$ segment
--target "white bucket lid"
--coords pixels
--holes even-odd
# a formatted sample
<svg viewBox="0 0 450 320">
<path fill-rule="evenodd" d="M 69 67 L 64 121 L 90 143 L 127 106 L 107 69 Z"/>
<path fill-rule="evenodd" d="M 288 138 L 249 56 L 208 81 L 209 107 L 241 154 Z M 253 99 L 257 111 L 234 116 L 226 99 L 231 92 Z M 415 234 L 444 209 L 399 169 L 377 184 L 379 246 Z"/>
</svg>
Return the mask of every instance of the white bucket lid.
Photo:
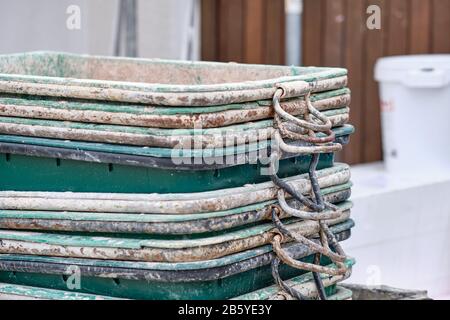
<svg viewBox="0 0 450 320">
<path fill-rule="evenodd" d="M 418 55 L 396 56 L 380 58 L 377 62 L 375 68 L 375 79 L 380 82 L 394 82 L 401 83 L 409 87 L 426 88 L 434 88 L 443 87 L 450 84 L 450 54 L 441 55 L 435 54 L 429 55 Z"/>
</svg>

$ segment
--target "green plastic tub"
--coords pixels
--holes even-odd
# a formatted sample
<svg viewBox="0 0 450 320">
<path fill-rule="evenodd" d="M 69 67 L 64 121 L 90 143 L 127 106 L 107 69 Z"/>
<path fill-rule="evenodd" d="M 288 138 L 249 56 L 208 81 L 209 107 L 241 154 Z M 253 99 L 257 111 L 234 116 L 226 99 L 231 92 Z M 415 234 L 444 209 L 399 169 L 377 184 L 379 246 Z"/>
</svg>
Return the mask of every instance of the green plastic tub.
<svg viewBox="0 0 450 320">
<path fill-rule="evenodd" d="M 134 299 L 229 299 L 271 285 L 273 281 L 270 269 L 270 263 L 274 257 L 271 245 L 266 245 L 253 249 L 246 250 L 219 258 L 204 261 L 175 263 L 119 261 L 33 255 L 7 254 L 0 254 L 0 282 L 42 287 L 61 290 L 67 290 L 67 281 L 74 271 L 81 272 L 81 285 L 80 292 Z M 294 258 L 309 262 L 313 261 L 313 252 L 302 244 L 287 244 L 283 246 Z M 340 242 L 347 239 L 354 224 L 352 220 L 348 220 L 330 227 Z M 291 278 L 304 272 L 282 264 L 280 268 L 280 273 L 283 278 Z M 320 263 L 324 265 L 330 263 L 326 258 Z M 348 261 L 350 267 L 354 262 Z"/>
<path fill-rule="evenodd" d="M 21 97 L 28 96 L 36 97 L 41 96 L 66 99 L 70 101 L 103 101 L 103 108 L 92 104 L 91 111 L 99 111 L 118 112 L 117 106 L 122 107 L 119 111 L 133 113 L 126 107 L 139 105 L 147 107 L 139 109 L 160 117 L 162 109 L 151 109 L 150 107 L 170 107 L 172 112 L 162 111 L 166 114 L 171 113 L 204 113 L 206 108 L 213 107 L 208 112 L 241 108 L 243 103 L 271 100 L 278 85 L 297 84 L 284 97 L 289 98 L 302 97 L 309 92 L 315 93 L 344 88 L 347 82 L 347 70 L 338 68 L 330 68 L 254 65 L 229 63 L 175 61 L 152 59 L 137 59 L 97 56 L 79 55 L 55 52 L 29 52 L 31 53 L 0 55 L 0 92 Z M 91 114 L 80 120 L 94 122 Z M 67 114 L 62 114 L 67 118 L 59 119 L 73 121 Z M 46 113 L 56 116 L 55 110 L 50 110 Z M 256 120 L 243 117 L 244 122 Z M 47 109 L 56 108 L 48 104 Z M 30 105 L 29 108 L 21 110 L 33 110 Z M 9 112 L 20 112 L 16 109 Z M 178 108 L 185 108 L 184 112 Z M 9 116 L 18 116 L 14 113 Z"/>
<path fill-rule="evenodd" d="M 192 165 L 174 164 L 170 158 L 161 158 L 161 149 L 129 147 L 89 143 L 81 143 L 46 139 L 0 135 L 0 190 L 33 191 L 111 192 L 146 193 L 197 192 L 241 186 L 248 183 L 258 183 L 271 180 L 269 176 L 261 175 L 261 168 L 266 166 L 259 161 L 248 163 L 247 152 L 242 154 L 241 164 L 231 166 L 219 165 L 199 166 Z M 294 156 L 280 161 L 279 176 L 283 178 L 306 172 L 309 166 L 310 156 Z M 340 142 L 345 143 L 354 129 L 349 125 L 334 129 Z M 333 166 L 334 154 L 321 154 L 318 170 Z"/>
</svg>

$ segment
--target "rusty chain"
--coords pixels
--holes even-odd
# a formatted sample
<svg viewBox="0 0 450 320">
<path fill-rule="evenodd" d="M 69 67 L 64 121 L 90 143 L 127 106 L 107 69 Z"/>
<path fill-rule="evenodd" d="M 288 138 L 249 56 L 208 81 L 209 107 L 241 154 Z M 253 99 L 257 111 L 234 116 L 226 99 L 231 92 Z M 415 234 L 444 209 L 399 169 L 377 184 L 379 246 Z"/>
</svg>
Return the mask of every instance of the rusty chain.
<svg viewBox="0 0 450 320">
<path fill-rule="evenodd" d="M 279 85 L 273 97 L 275 137 L 273 136 L 275 148 L 272 148 L 270 159 L 271 180 L 279 189 L 277 193 L 278 205 L 272 206 L 271 217 L 277 231 L 272 239 L 273 249 L 277 256 L 272 263 L 272 274 L 277 285 L 287 294 L 297 299 L 303 300 L 308 298 L 302 295 L 294 289 L 288 286 L 280 277 L 278 270 L 280 261 L 292 267 L 312 272 L 319 299 L 323 300 L 327 299 L 320 272 L 331 276 L 345 274 L 347 269 L 344 263 L 346 256 L 336 238 L 326 224 L 326 220 L 334 219 L 342 216 L 342 211 L 336 206 L 324 200 L 320 188 L 316 171 L 319 160 L 320 154 L 334 152 L 341 150 L 342 146 L 334 142 L 335 136 L 331 129 L 331 121 L 316 109 L 310 100 L 310 93 L 305 94 L 305 100 L 307 107 L 304 119 L 300 119 L 286 112 L 280 105 L 280 101 L 286 90 Z M 277 177 L 276 168 L 282 152 L 298 154 L 311 155 L 311 159 L 308 173 L 311 186 L 310 196 L 306 196 L 296 190 L 288 183 Z M 318 222 L 320 245 L 300 234 L 292 232 L 282 223 L 279 216 L 282 211 L 289 216 Z M 313 263 L 307 263 L 292 258 L 282 247 L 283 238 L 287 238 L 307 246 L 315 253 Z M 306 210 L 294 209 L 286 202 L 286 194 L 302 205 Z M 326 267 L 320 265 L 321 256 L 326 256 L 334 263 L 336 267 Z M 290 145 L 284 142 L 283 138 L 302 141 L 304 145 Z"/>
</svg>

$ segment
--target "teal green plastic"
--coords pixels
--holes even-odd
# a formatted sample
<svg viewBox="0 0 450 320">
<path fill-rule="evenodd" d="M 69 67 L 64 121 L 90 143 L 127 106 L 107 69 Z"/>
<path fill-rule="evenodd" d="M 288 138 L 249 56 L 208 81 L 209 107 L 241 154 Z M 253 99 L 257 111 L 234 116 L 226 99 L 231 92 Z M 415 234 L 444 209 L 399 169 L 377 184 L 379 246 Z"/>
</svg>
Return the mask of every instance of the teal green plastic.
<svg viewBox="0 0 450 320">
<path fill-rule="evenodd" d="M 168 282 L 142 281 L 112 278 L 89 277 L 85 276 L 81 278 L 81 289 L 75 291 L 77 292 L 131 299 L 171 300 L 180 299 L 206 300 L 217 299 L 229 299 L 273 284 L 273 279 L 270 270 L 270 265 L 266 265 L 255 269 L 249 270 L 232 276 L 217 280 L 212 281 L 194 282 Z M 0 271 L 0 282 L 47 288 L 61 290 L 67 290 L 67 282 L 68 276 L 60 275 Z M 284 265 L 280 267 L 280 273 L 283 278 L 291 278 L 305 273 L 301 271 Z M 314 258 L 312 255 L 302 260 L 306 262 L 312 262 Z M 327 264 L 330 262 L 324 259 L 321 264 Z"/>
<path fill-rule="evenodd" d="M 200 171 L 152 168 L 100 163 L 95 163 L 71 160 L 46 158 L 9 154 L 0 154 L 0 190 L 31 191 L 58 191 L 91 192 L 136 193 L 159 193 L 200 192 L 241 186 L 250 182 L 257 183 L 268 181 L 269 177 L 260 174 L 261 164 L 249 164 L 211 170 Z M 292 176 L 306 172 L 311 157 L 299 157 L 291 159 L 282 160 L 279 173 L 280 177 Z M 333 154 L 322 154 L 320 160 L 319 169 L 333 166 Z"/>
<path fill-rule="evenodd" d="M 248 144 L 222 148 L 188 149 L 179 148 L 181 149 L 150 147 L 140 147 L 124 145 L 101 143 L 85 142 L 66 140 L 7 135 L 0 135 L 0 142 L 21 144 L 57 148 L 64 148 L 68 149 L 129 155 L 140 156 L 146 156 L 160 158 L 183 158 L 187 157 L 206 158 L 243 154 L 268 148 L 271 144 L 270 140 L 263 141 Z M 350 125 L 346 125 L 332 129 L 337 137 L 348 136 L 354 132 L 354 127 Z M 319 133 L 318 136 L 323 136 L 323 133 Z"/>
<path fill-rule="evenodd" d="M 184 270 L 196 270 L 216 268 L 238 263 L 263 255 L 272 251 L 272 245 L 268 244 L 255 248 L 239 252 L 211 260 L 207 260 L 186 262 L 153 262 L 135 261 L 105 260 L 65 257 L 56 257 L 31 255 L 9 254 L 0 254 L 0 262 L 10 260 L 33 263 L 56 263 L 60 264 L 97 267 L 107 267 L 129 269 L 142 269 L 150 271 L 161 270 L 181 271 Z M 175 246 L 180 247 L 180 244 L 187 249 L 191 247 L 199 245 L 199 242 L 194 242 L 188 239 L 196 239 L 192 235 L 186 236 L 182 239 L 176 239 L 179 241 L 169 241 L 174 239 L 167 238 L 163 241 L 155 240 L 155 236 L 141 235 L 127 235 L 128 239 L 123 235 L 106 235 L 100 235 L 104 238 L 96 241 L 95 245 L 99 248 L 99 241 L 107 242 L 109 247 L 124 248 L 122 247 L 134 248 L 138 248 L 146 244 L 161 247 L 170 248 Z M 71 233 L 66 233 L 68 237 L 60 237 L 60 234 L 52 232 L 53 233 L 41 233 L 37 236 L 26 235 L 22 237 L 20 236 L 10 236 L 6 237 L 3 233 L 2 238 L 21 240 L 26 241 L 32 239 L 37 241 L 39 237 L 42 243 L 46 243 L 75 245 L 75 243 L 69 239 L 75 234 L 78 239 L 78 245 L 92 247 L 93 241 L 88 240 L 93 235 L 83 235 Z M 273 228 L 272 224 L 267 223 L 251 228 L 244 228 L 245 236 L 239 231 L 231 231 L 235 234 L 234 239 L 238 236 L 243 239 L 252 235 L 260 234 Z M 331 226 L 330 230 L 336 234 L 352 229 L 355 225 L 353 219 L 349 219 L 341 223 Z M 341 209 L 352 207 L 348 202 L 343 205 L 339 205 Z M 222 234 L 221 241 L 225 242 L 230 239 L 229 235 L 226 239 Z M 116 243 L 111 237 L 113 236 L 118 237 Z M 283 223 L 290 224 L 292 221 L 285 222 Z M 206 239 L 210 244 L 212 240 Z M 228 230 L 224 233 L 231 233 Z M 104 239 L 110 236 L 110 239 Z M 217 233 L 216 236 L 221 237 Z M 126 246 L 123 245 L 127 242 Z"/>
<path fill-rule="evenodd" d="M 0 300 L 3 295 L 15 297 L 20 297 L 24 299 L 52 300 L 116 300 L 110 297 L 79 293 L 69 291 L 69 289 L 63 290 L 56 290 L 36 287 L 15 285 L 14 284 L 0 283 Z"/>
<path fill-rule="evenodd" d="M 250 183 L 258 183 L 269 181 L 270 177 L 265 175 L 260 175 L 262 164 L 245 164 L 210 170 L 195 171 L 191 170 L 164 169 L 148 167 L 142 167 L 114 164 L 89 162 L 10 154 L 0 154 L 0 190 L 33 191 L 62 191 L 85 192 L 152 193 L 200 192 L 241 186 Z M 295 158 L 285 159 L 280 161 L 279 177 L 285 177 L 300 174 L 307 172 L 311 156 L 300 156 Z M 328 168 L 333 165 L 334 155 L 331 153 L 320 155 L 318 169 Z M 347 126 L 335 129 L 337 136 L 347 135 L 353 132 L 353 127 Z M 2 136 L 10 140 L 11 136 Z"/>
<path fill-rule="evenodd" d="M 92 234 L 69 232 L 27 232 L 15 231 L 11 232 L 7 230 L 0 229 L 0 239 L 20 241 L 26 243 L 34 243 L 72 247 L 104 248 L 125 249 L 132 249 L 139 250 L 145 248 L 154 248 L 170 250 L 175 249 L 189 250 L 201 247 L 207 248 L 214 245 L 221 244 L 227 244 L 233 241 L 239 241 L 243 243 L 251 237 L 260 235 L 274 229 L 273 223 L 267 222 L 259 224 L 244 226 L 228 230 L 199 235 L 181 235 L 177 236 L 169 235 L 131 234 Z M 336 231 L 345 226 L 345 230 L 353 227 L 354 222 L 350 219 L 332 228 Z M 338 205 L 339 209 L 346 211 L 352 208 L 352 204 L 349 200 Z M 301 219 L 295 218 L 284 220 L 284 225 L 296 224 Z M 225 263 L 230 260 L 230 254 L 222 261 Z M 188 265 L 192 265 L 191 261 Z"/>
<path fill-rule="evenodd" d="M 272 285 L 273 281 L 269 264 L 236 274 L 208 281 L 177 282 L 163 281 L 143 281 L 114 278 L 103 278 L 91 276 L 82 277 L 80 292 L 124 298 L 135 299 L 228 299 Z M 35 256 L 5 254 L 0 256 L 0 260 L 13 260 L 24 263 L 61 263 L 65 265 L 124 268 L 128 270 L 142 269 L 154 272 L 158 270 L 199 271 L 228 266 L 234 264 L 243 264 L 243 268 L 246 269 L 245 263 L 251 259 L 272 251 L 271 245 L 266 245 L 257 248 L 248 250 L 220 258 L 206 261 L 175 263 L 118 261 L 71 258 Z M 42 287 L 63 290 L 67 289 L 67 276 L 60 274 L 50 274 L 0 271 L 0 282 Z M 285 280 L 305 273 L 303 271 L 283 265 L 280 268 L 280 274 Z M 336 233 L 351 229 L 354 225 L 354 221 L 350 219 L 331 228 Z M 301 260 L 307 262 L 312 262 L 315 256 L 311 255 Z M 329 259 L 323 258 L 320 264 L 325 265 L 330 263 Z"/>
<path fill-rule="evenodd" d="M 192 107 L 165 107 L 153 106 L 147 109 L 138 104 L 110 102 L 107 103 L 95 101 L 77 100 L 70 100 L 52 97 L 31 96 L 4 94 L 0 94 L 0 104 L 11 105 L 30 105 L 55 109 L 86 110 L 92 110 L 108 112 L 125 113 L 129 113 L 135 115 L 166 115 L 189 114 L 196 114 L 220 112 L 230 110 L 242 110 L 253 109 L 262 106 L 271 106 L 272 100 L 262 100 L 250 102 L 230 104 L 214 106 Z M 311 94 L 311 101 L 314 102 L 335 97 L 342 95 L 349 94 L 350 90 L 346 88 L 345 88 L 316 93 Z"/>
<path fill-rule="evenodd" d="M 131 134 L 139 134 L 158 137 L 183 136 L 206 135 L 223 135 L 232 132 L 236 134 L 246 132 L 252 130 L 264 129 L 273 127 L 273 120 L 264 120 L 256 121 L 216 128 L 196 129 L 175 129 L 153 128 L 131 126 L 76 122 L 55 120 L 36 119 L 0 116 L 0 126 L 2 123 L 35 126 L 42 126 L 54 128 L 77 129 L 110 132 L 117 132 Z M 339 115 L 345 115 L 349 113 L 350 109 L 346 107 L 336 109 L 323 111 L 322 114 L 329 117 Z M 159 156 L 157 153 L 152 156 Z M 1 105 L 1 97 L 0 102 Z"/>
<path fill-rule="evenodd" d="M 218 211 L 206 213 L 186 214 L 139 214 L 127 213 L 77 212 L 71 211 L 69 215 L 68 212 L 54 211 L 20 210 L 4 210 L 0 209 L 0 218 L 33 219 L 38 219 L 82 221 L 125 222 L 138 222 L 147 223 L 168 222 L 175 223 L 190 222 L 198 220 L 207 220 L 212 218 L 225 217 L 242 213 L 261 210 L 277 201 L 272 200 L 246 206 L 222 211 Z M 352 186 L 351 182 L 321 189 L 321 193 L 324 195 L 350 190 Z"/>
<path fill-rule="evenodd" d="M 30 52 L 17 54 L 0 55 L 0 80 L 69 86 L 74 85 L 89 88 L 103 88 L 128 90 L 138 92 L 202 92 L 238 90 L 265 88 L 273 88 L 277 83 L 298 80 L 311 82 L 339 77 L 347 75 L 347 69 L 337 68 L 305 67 L 243 64 L 212 62 L 198 62 L 152 59 L 142 59 L 100 56 L 81 55 L 59 52 Z M 225 74 L 225 80 L 220 78 Z"/>
</svg>

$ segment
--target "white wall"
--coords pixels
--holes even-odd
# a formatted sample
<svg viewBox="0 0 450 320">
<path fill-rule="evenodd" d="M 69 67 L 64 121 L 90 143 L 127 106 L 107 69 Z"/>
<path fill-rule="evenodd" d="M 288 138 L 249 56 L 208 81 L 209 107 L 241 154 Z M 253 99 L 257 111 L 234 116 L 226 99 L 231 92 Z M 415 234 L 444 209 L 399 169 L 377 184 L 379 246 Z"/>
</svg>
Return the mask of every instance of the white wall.
<svg viewBox="0 0 450 320">
<path fill-rule="evenodd" d="M 77 4 L 85 8 L 86 1 L 58 0 L 39 0 L 41 1 L 19 0 L 12 1 L 4 0 L 0 0 L 0 53 L 6 53 L 45 49 L 50 50 L 59 50 L 75 52 L 85 52 L 89 50 L 88 41 L 88 28 L 82 27 L 81 30 L 71 31 L 66 28 L 66 21 L 67 17 L 66 12 L 67 7 L 72 4 Z M 86 26 L 87 16 L 82 14 L 82 26 Z"/>
<path fill-rule="evenodd" d="M 199 59 L 199 12 L 198 1 L 182 0 L 141 0 L 139 3 L 139 16 L 138 14 L 139 28 L 140 50 L 145 57 L 158 57 L 176 59 L 188 59 L 186 48 L 186 44 L 188 28 L 191 19 L 190 15 L 192 3 L 197 3 L 196 8 L 197 12 L 196 29 L 193 36 L 197 39 L 197 44 L 194 48 L 194 55 L 195 59 Z"/>
<path fill-rule="evenodd" d="M 347 282 L 374 285 L 383 284 L 400 288 L 428 290 L 431 297 L 442 298 L 450 295 L 450 203 L 448 199 L 450 192 L 450 173 L 443 173 L 438 176 L 395 176 L 386 173 L 381 163 L 352 166 L 352 200 L 354 204 L 352 216 L 356 223 L 351 238 L 344 243 L 346 253 L 356 258 L 356 263 L 352 276 Z"/>
<path fill-rule="evenodd" d="M 7 53 L 37 50 L 50 50 L 107 55 L 113 55 L 114 41 L 118 4 L 118 0 L 4 0 L 0 0 L 0 53 Z M 188 59 L 185 48 L 190 14 L 190 6 L 197 1 L 185 0 L 138 0 L 138 18 L 139 56 L 179 59 Z M 65 12 L 70 5 L 76 5 L 80 7 L 81 17 L 81 29 L 69 30 L 66 26 L 66 21 L 70 15 Z M 194 37 L 198 42 L 194 46 L 194 58 L 198 58 L 199 21 L 197 13 L 196 26 Z"/>
</svg>

